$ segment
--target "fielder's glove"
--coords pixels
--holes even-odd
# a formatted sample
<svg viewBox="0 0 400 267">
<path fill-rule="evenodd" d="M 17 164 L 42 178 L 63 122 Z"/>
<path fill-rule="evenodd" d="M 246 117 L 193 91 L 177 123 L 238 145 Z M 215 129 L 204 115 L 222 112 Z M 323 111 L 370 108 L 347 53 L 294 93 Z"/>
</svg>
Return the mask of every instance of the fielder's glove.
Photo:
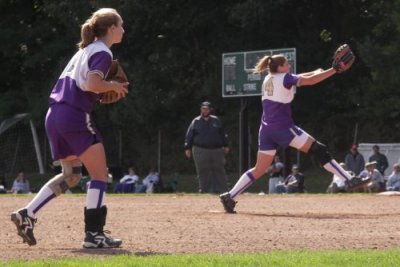
<svg viewBox="0 0 400 267">
<path fill-rule="evenodd" d="M 128 79 L 123 69 L 119 63 L 118 60 L 113 60 L 109 71 L 106 77 L 107 82 L 108 81 L 114 81 L 122 83 L 128 82 Z M 107 91 L 109 92 L 102 93 L 100 96 L 100 103 L 103 104 L 111 104 L 116 102 L 120 100 L 122 97 L 118 96 L 117 92 L 111 91 Z"/>
<path fill-rule="evenodd" d="M 336 71 L 338 73 L 342 73 L 346 71 L 351 67 L 355 60 L 355 57 L 349 46 L 347 44 L 343 44 L 334 52 L 332 66 Z"/>
</svg>

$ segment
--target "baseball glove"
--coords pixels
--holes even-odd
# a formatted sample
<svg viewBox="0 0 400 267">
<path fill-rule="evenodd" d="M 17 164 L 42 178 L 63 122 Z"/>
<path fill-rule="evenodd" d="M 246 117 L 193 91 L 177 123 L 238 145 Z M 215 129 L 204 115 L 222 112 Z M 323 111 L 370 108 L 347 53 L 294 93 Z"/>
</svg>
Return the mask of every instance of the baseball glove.
<svg viewBox="0 0 400 267">
<path fill-rule="evenodd" d="M 121 66 L 117 60 L 113 60 L 109 71 L 106 77 L 107 82 L 108 81 L 114 81 L 122 83 L 128 82 L 128 79 L 124 71 Z M 118 96 L 117 92 L 111 91 L 107 91 L 109 92 L 102 93 L 100 97 L 100 103 L 103 104 L 111 104 L 116 102 L 120 100 L 122 97 Z"/>
<path fill-rule="evenodd" d="M 349 46 L 346 44 L 342 44 L 335 52 L 333 58 L 332 66 L 336 71 L 338 73 L 342 73 L 346 71 L 351 67 L 355 60 L 355 57 Z"/>
</svg>

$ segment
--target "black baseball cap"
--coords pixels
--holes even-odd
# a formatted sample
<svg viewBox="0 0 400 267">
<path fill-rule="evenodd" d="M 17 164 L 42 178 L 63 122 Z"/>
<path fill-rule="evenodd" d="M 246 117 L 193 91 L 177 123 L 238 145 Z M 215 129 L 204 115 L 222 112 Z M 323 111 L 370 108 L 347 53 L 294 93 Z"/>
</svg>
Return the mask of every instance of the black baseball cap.
<svg viewBox="0 0 400 267">
<path fill-rule="evenodd" d="M 210 102 L 209 101 L 205 101 L 201 103 L 201 107 L 208 106 L 206 107 L 211 107 L 212 106 Z"/>
</svg>

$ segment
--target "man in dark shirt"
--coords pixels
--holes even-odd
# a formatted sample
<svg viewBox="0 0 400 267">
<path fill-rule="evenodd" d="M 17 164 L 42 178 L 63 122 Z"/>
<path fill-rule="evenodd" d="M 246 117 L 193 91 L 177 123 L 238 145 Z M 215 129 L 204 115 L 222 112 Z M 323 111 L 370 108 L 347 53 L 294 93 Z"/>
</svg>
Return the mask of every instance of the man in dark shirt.
<svg viewBox="0 0 400 267">
<path fill-rule="evenodd" d="M 188 128 L 186 135 L 184 147 L 185 147 L 185 154 L 187 158 L 191 158 L 193 156 L 199 181 L 199 192 L 204 193 L 219 193 L 228 191 L 226 173 L 224 168 L 225 162 L 225 156 L 229 151 L 228 140 L 221 122 L 218 117 L 210 114 L 211 110 L 211 103 L 206 101 L 201 104 L 200 111 L 201 111 L 200 116 L 194 118 Z"/>
<path fill-rule="evenodd" d="M 385 171 L 388 167 L 388 160 L 386 156 L 384 154 L 380 153 L 380 148 L 378 145 L 374 145 L 373 148 L 374 154 L 369 158 L 369 162 L 377 161 L 377 164 L 376 168 L 383 176 Z"/>
<path fill-rule="evenodd" d="M 345 156 L 345 163 L 346 169 L 353 172 L 356 176 L 360 174 L 363 170 L 365 166 L 365 161 L 363 155 L 358 152 L 358 147 L 356 144 L 352 144 L 350 148 L 350 152 Z"/>
</svg>

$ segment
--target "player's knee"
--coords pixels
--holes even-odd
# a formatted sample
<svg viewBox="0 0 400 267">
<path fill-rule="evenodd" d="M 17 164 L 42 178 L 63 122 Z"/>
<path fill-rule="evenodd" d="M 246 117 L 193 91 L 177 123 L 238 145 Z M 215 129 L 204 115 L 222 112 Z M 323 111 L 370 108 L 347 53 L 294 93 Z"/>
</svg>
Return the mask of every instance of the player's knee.
<svg viewBox="0 0 400 267">
<path fill-rule="evenodd" d="M 53 191 L 56 196 L 60 195 L 61 193 L 65 193 L 67 190 L 76 186 L 77 186 L 82 178 L 82 174 L 80 173 L 73 173 L 69 175 L 61 175 L 57 176 L 48 182 L 48 184 L 49 188 Z"/>
<path fill-rule="evenodd" d="M 68 188 L 72 188 L 78 185 L 80 181 L 82 178 L 82 174 L 80 173 L 74 173 L 68 178 L 70 179 L 65 179 L 66 184 L 67 182 Z"/>
<path fill-rule="evenodd" d="M 323 144 L 317 141 L 314 141 L 310 148 L 309 153 L 310 154 L 314 156 L 320 163 L 322 166 L 331 161 L 332 159 L 331 155 L 330 154 L 327 149 L 326 145 Z"/>
<path fill-rule="evenodd" d="M 69 189 L 73 188 L 73 187 L 77 186 L 82 178 L 82 174 L 80 173 L 72 173 L 72 174 L 64 178 L 64 180 L 60 182 L 59 187 L 60 194 L 63 193 L 64 193 Z"/>
<path fill-rule="evenodd" d="M 82 166 L 74 166 L 76 167 L 72 167 L 72 174 L 71 174 L 64 179 L 64 184 L 65 182 L 64 188 L 66 189 L 62 192 L 65 192 L 66 190 L 74 187 L 77 186 L 82 178 Z"/>
</svg>

